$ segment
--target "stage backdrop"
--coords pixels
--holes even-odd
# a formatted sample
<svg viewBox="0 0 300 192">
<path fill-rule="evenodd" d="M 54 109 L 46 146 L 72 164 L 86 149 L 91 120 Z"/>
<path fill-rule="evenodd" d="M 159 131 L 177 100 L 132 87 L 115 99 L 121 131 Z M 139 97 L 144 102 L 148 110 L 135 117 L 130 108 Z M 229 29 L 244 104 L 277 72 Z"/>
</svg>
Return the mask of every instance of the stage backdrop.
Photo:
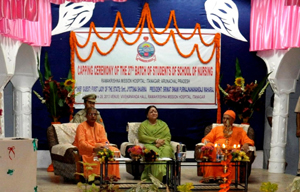
<svg viewBox="0 0 300 192">
<path fill-rule="evenodd" d="M 126 28 L 135 28 L 139 22 L 145 3 L 148 3 L 151 10 L 152 20 L 156 28 L 165 28 L 168 22 L 172 9 L 176 15 L 176 25 L 181 29 L 194 29 L 197 23 L 201 24 L 201 29 L 213 29 L 211 22 L 207 17 L 207 13 L 205 9 L 205 3 L 213 1 L 199 0 L 182 0 L 164 1 L 142 0 L 130 0 L 124 3 L 115 3 L 111 1 L 106 1 L 102 3 L 96 3 L 94 8 L 92 18 L 82 27 L 89 27 L 93 20 L 96 27 L 113 27 L 117 13 L 119 11 L 122 15 L 122 20 Z M 260 81 L 266 74 L 266 66 L 262 60 L 253 52 L 249 52 L 249 42 L 242 41 L 228 36 L 221 33 L 221 58 L 220 75 L 223 76 L 220 84 L 224 88 L 228 84 L 233 85 L 235 77 L 235 59 L 239 58 L 242 72 L 247 84 L 256 80 Z M 171 130 L 172 140 L 176 141 L 180 141 L 187 144 L 189 150 L 193 150 L 196 143 L 200 142 L 206 126 L 216 121 L 217 109 L 200 109 L 182 108 L 170 109 L 158 107 L 159 118 L 166 122 Z M 104 121 L 108 137 L 111 143 L 115 143 L 119 145 L 123 142 L 128 140 L 127 137 L 126 126 L 127 122 L 140 122 L 146 119 L 145 110 L 141 108 L 136 108 L 130 109 L 122 107 L 118 109 L 114 108 L 98 108 Z M 61 78 L 66 78 L 70 69 L 70 31 L 52 36 L 51 47 L 43 47 L 41 58 L 41 70 L 44 74 L 44 67 L 43 65 L 45 53 L 47 50 L 52 73 L 55 79 L 61 81 Z M 32 95 L 32 125 L 33 137 L 39 139 L 39 149 L 48 149 L 46 134 L 47 127 L 52 123 L 46 108 L 35 95 Z M 241 34 L 249 41 L 250 13 L 250 0 L 234 0 L 230 2 L 235 4 L 238 11 L 238 19 L 232 20 L 238 27 Z M 255 113 L 249 122 L 255 131 L 255 144 L 258 149 L 262 149 L 265 117 L 264 110 Z M 53 21 L 52 22 L 53 29 L 58 24 L 59 12 L 59 6 L 53 4 L 51 8 Z M 33 91 L 42 92 L 39 82 L 37 81 L 33 87 Z M 221 98 L 221 104 L 222 112 L 228 109 Z M 68 122 L 68 116 L 60 119 L 61 122 Z M 170 24 L 170 28 L 174 29 L 174 20 Z M 139 62 L 139 66 L 150 65 Z M 102 86 L 100 81 L 96 86 Z M 122 27 L 118 22 L 117 27 Z M 132 63 L 127 63 L 128 67 Z M 236 119 L 238 123 L 242 121 Z M 140 42 L 144 41 L 142 37 Z M 154 45 L 156 49 L 159 46 Z M 266 98 L 263 96 L 262 101 Z M 152 41 L 149 37 L 148 41 Z M 199 62 L 199 66 L 203 65 Z"/>
<path fill-rule="evenodd" d="M 128 34 L 121 28 L 98 28 L 90 33 L 90 28 L 81 28 L 71 35 L 74 42 L 76 38 L 77 44 L 87 45 L 82 48 L 73 43 L 75 51 L 74 52 L 74 75 L 76 82 L 75 95 L 75 108 L 84 108 L 82 97 L 88 94 L 93 93 L 97 95 L 97 99 L 96 108 L 145 108 L 150 105 L 154 104 L 158 107 L 169 108 L 217 108 L 216 86 L 215 85 L 217 76 L 216 73 L 219 66 L 216 55 L 220 53 L 219 47 L 215 45 L 216 30 L 202 29 L 200 34 L 193 35 L 194 29 L 180 29 L 180 33 L 187 37 L 193 36 L 189 40 L 182 39 L 174 29 L 170 29 L 162 34 L 154 34 L 153 39 L 148 29 L 142 29 L 132 34 Z M 182 54 L 187 55 L 192 52 L 191 56 L 185 58 L 180 55 L 177 49 L 177 47 Z M 109 54 L 103 55 L 95 50 L 101 50 L 104 54 L 112 50 Z M 168 42 L 164 45 L 160 46 L 155 42 Z M 109 39 L 102 39 L 98 37 L 107 37 L 112 33 Z M 134 31 L 134 28 L 125 28 L 129 31 Z M 171 32 L 175 34 L 168 41 Z M 129 46 L 127 42 L 137 42 Z M 155 29 L 162 32 L 165 29 Z M 121 30 L 123 37 L 119 36 Z M 198 52 L 201 59 L 198 59 Z M 193 51 L 195 45 L 197 49 Z"/>
</svg>

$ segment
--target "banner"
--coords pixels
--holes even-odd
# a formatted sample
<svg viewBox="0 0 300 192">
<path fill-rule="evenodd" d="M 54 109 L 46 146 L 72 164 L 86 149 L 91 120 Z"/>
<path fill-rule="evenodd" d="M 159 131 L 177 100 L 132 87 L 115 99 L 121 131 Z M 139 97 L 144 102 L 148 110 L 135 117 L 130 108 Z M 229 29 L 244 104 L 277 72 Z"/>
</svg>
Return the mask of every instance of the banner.
<svg viewBox="0 0 300 192">
<path fill-rule="evenodd" d="M 217 108 L 216 81 L 216 73 L 217 53 L 215 43 L 213 43 L 216 33 L 214 30 L 201 29 L 201 36 L 206 43 L 212 43 L 209 46 L 203 44 L 199 35 L 195 35 L 189 40 L 182 39 L 172 28 L 161 34 L 154 33 L 155 42 L 151 36 L 148 29 L 143 29 L 142 32 L 138 32 L 131 34 L 125 33 L 122 28 L 117 28 L 113 34 L 107 39 L 99 38 L 99 35 L 107 38 L 110 34 L 113 28 L 96 28 L 98 33 L 94 32 L 90 33 L 90 28 L 83 28 L 74 31 L 78 43 L 83 45 L 87 42 L 88 44 L 81 48 L 78 45 L 74 55 L 74 69 L 76 84 L 75 94 L 80 93 L 75 100 L 75 108 L 83 108 L 82 96 L 92 93 L 97 94 L 97 99 L 96 108 L 144 108 L 150 105 L 155 105 L 161 108 Z M 180 29 L 182 36 L 189 37 L 193 33 L 194 29 Z M 81 58 L 89 58 L 84 61 L 78 58 L 78 54 Z M 163 45 L 157 44 L 157 42 L 167 42 Z M 193 52 L 188 58 L 181 55 L 188 55 Z M 199 58 L 209 62 L 201 62 Z M 133 31 L 133 29 L 125 28 L 129 31 Z M 155 29 L 161 31 L 164 29 Z"/>
</svg>

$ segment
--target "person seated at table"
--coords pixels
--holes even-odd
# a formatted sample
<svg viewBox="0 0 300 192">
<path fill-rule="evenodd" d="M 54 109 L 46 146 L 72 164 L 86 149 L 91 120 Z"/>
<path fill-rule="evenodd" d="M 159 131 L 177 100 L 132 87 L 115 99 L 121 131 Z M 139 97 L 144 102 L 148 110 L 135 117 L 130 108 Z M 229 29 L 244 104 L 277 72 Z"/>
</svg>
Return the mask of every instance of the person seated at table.
<svg viewBox="0 0 300 192">
<path fill-rule="evenodd" d="M 79 150 L 79 154 L 82 156 L 83 162 L 90 163 L 95 163 L 93 160 L 94 156 L 94 154 L 103 149 L 107 141 L 109 144 L 109 142 L 106 136 L 106 132 L 104 127 L 100 124 L 96 122 L 97 117 L 97 113 L 98 114 L 96 109 L 92 107 L 88 108 L 87 107 L 87 111 L 86 116 L 87 120 L 80 124 L 78 126 L 76 133 L 74 144 L 78 149 Z M 120 178 L 119 166 L 118 164 L 108 165 L 108 176 L 113 175 L 119 178 Z M 99 163 L 96 163 L 97 164 L 98 165 L 93 167 L 93 169 L 90 173 L 94 173 L 98 175 L 100 174 L 100 167 Z M 111 146 L 108 148 L 113 151 L 120 151 L 116 148 Z M 87 174 L 86 172 L 85 170 L 85 174 Z"/>
<path fill-rule="evenodd" d="M 159 158 L 167 157 L 172 159 L 174 156 L 173 150 L 170 143 L 171 137 L 170 131 L 168 125 L 163 121 L 158 119 L 158 109 L 154 106 L 148 106 L 146 109 L 146 114 L 147 120 L 143 121 L 140 126 L 138 130 L 138 136 L 139 142 L 143 143 L 146 149 L 155 151 L 159 156 Z M 166 174 L 166 164 L 155 165 L 146 165 L 144 170 L 141 176 L 141 180 L 145 179 L 149 180 L 148 172 L 150 173 L 155 177 L 161 181 Z"/>
<path fill-rule="evenodd" d="M 227 110 L 223 115 L 223 126 L 218 126 L 212 129 L 209 134 L 206 135 L 202 140 L 203 143 L 206 143 L 207 146 L 214 146 L 220 144 L 221 148 L 228 138 L 228 145 L 232 147 L 235 145 L 238 146 L 238 145 L 242 146 L 240 151 L 249 152 L 249 145 L 254 146 L 254 141 L 249 138 L 243 128 L 233 126 L 236 116 L 235 112 L 231 110 Z M 204 166 L 203 170 L 204 174 L 203 178 L 201 182 L 216 182 L 214 181 L 222 182 L 221 177 L 223 173 L 223 166 Z M 235 180 L 235 170 L 233 166 L 231 172 L 229 179 Z M 213 153 L 213 161 L 217 160 L 216 159 L 216 147 Z"/>
</svg>

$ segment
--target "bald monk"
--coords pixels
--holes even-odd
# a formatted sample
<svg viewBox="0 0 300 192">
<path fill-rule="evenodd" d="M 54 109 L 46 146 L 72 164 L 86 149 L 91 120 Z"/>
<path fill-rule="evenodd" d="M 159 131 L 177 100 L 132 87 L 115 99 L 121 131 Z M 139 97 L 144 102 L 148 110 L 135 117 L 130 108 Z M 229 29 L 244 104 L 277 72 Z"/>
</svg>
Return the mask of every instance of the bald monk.
<svg viewBox="0 0 300 192">
<path fill-rule="evenodd" d="M 74 144 L 79 150 L 79 154 L 82 155 L 83 162 L 91 163 L 95 163 L 93 160 L 93 153 L 96 153 L 101 150 L 104 149 L 106 142 L 110 143 L 109 142 L 106 136 L 106 132 L 104 127 L 100 124 L 96 122 L 97 117 L 97 113 L 98 114 L 96 109 L 91 107 L 87 109 L 87 111 L 86 116 L 87 120 L 79 125 L 76 131 L 76 134 Z M 116 176 L 120 178 L 119 168 L 119 164 L 108 165 L 108 176 L 112 175 Z M 100 174 L 100 166 L 97 162 L 97 166 L 93 167 L 93 171 L 92 172 L 98 175 Z M 116 148 L 110 146 L 109 150 L 116 151 L 120 151 Z M 86 171 L 85 174 L 87 174 Z"/>
<path fill-rule="evenodd" d="M 223 118 L 223 124 L 222 126 L 218 126 L 212 129 L 209 134 L 206 135 L 202 140 L 203 143 L 206 143 L 207 146 L 213 146 L 216 144 L 220 144 L 221 147 L 225 142 L 227 138 L 228 140 L 228 145 L 231 146 L 240 144 L 241 148 L 241 150 L 246 152 L 246 154 L 249 150 L 249 145 L 253 146 L 254 145 L 254 141 L 249 138 L 243 128 L 233 126 L 236 116 L 235 112 L 231 110 L 228 110 L 224 113 Z M 213 182 L 217 181 L 221 182 L 222 177 L 221 176 L 223 173 L 223 167 L 219 166 L 205 166 L 204 169 L 204 173 L 203 180 L 200 182 Z M 233 166 L 231 171 L 232 175 L 228 178 L 233 180 L 235 177 L 235 170 Z M 213 161 L 217 160 L 216 159 L 216 149 L 214 149 L 213 156 Z"/>
</svg>

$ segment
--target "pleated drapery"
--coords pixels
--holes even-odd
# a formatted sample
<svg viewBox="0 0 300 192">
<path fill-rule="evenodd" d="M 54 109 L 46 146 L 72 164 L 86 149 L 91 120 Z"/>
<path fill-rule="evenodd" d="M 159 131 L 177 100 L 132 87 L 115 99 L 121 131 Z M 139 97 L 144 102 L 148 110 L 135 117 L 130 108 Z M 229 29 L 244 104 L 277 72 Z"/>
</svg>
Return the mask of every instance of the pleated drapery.
<svg viewBox="0 0 300 192">
<path fill-rule="evenodd" d="M 93 3 L 108 1 L 106 0 L 67 0 L 75 3 L 82 2 L 95 2 Z M 66 0 L 50 0 L 51 3 L 57 4 L 61 4 L 65 3 Z M 128 0 L 111 0 L 109 1 L 118 2 L 125 2 Z"/>
<path fill-rule="evenodd" d="M 300 5 L 300 0 L 251 0 L 251 9 L 250 32 L 250 51 L 268 50 L 275 49 L 286 49 L 292 47 L 300 47 L 300 10 L 299 3 Z"/>
<path fill-rule="evenodd" d="M 60 4 L 65 3 L 66 0 L 0 0 L 0 34 L 20 41 L 28 44 L 32 46 L 50 46 L 51 42 L 52 19 L 51 12 L 51 4 L 49 3 Z M 72 2 L 103 2 L 106 0 L 69 0 Z M 126 2 L 126 0 L 110 0 L 116 2 Z"/>
<path fill-rule="evenodd" d="M 51 13 L 51 9 L 50 5 L 49 0 L 30 0 L 34 8 L 33 10 L 31 5 L 29 6 L 18 9 L 19 10 L 24 10 L 25 14 L 18 14 L 23 16 L 16 19 L 11 17 L 11 7 L 9 7 L 13 5 L 6 2 L 12 2 L 14 1 L 19 3 L 22 5 L 28 5 L 24 2 L 29 2 L 26 0 L 1 0 L 1 3 L 5 4 L 6 8 L 2 7 L 2 9 L 9 9 L 9 11 L 2 11 L 4 17 L 0 18 L 0 34 L 15 39 L 33 46 L 49 46 L 51 42 L 51 32 L 52 28 L 51 24 L 52 22 Z M 31 13 L 27 15 L 26 12 Z M 35 3 L 32 2 L 35 1 Z"/>
</svg>

